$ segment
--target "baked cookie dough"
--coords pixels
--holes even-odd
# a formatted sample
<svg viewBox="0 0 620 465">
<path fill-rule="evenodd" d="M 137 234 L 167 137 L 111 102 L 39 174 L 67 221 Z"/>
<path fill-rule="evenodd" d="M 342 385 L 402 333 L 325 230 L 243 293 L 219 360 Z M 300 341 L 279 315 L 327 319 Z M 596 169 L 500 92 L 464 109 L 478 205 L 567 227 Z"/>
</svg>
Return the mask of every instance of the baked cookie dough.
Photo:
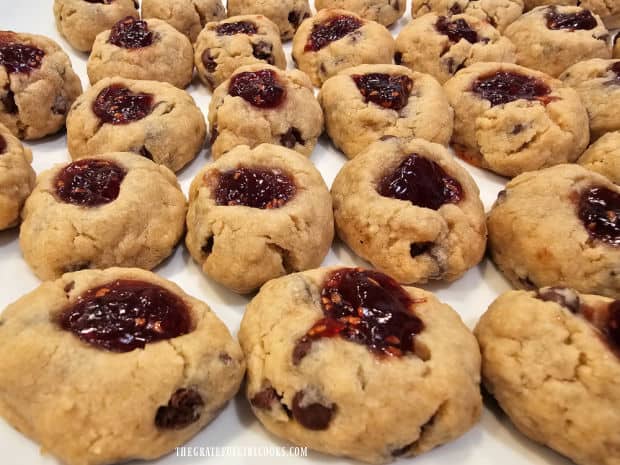
<svg viewBox="0 0 620 465">
<path fill-rule="evenodd" d="M 480 355 L 476 341 L 455 311 L 424 290 L 398 285 L 393 279 L 379 272 L 357 268 L 323 268 L 288 276 L 267 282 L 248 306 L 241 324 L 239 337 L 248 365 L 246 394 L 254 412 L 264 427 L 272 433 L 293 443 L 333 455 L 349 457 L 369 463 L 387 463 L 400 456 L 416 456 L 459 437 L 478 421 L 482 409 L 479 385 Z"/>
<path fill-rule="evenodd" d="M 620 13 L 620 3 L 614 0 L 524 0 L 525 10 L 530 10 L 536 7 L 546 5 L 566 5 L 579 6 L 590 10 L 594 13 L 604 18 L 615 15 Z"/>
<path fill-rule="evenodd" d="M 226 11 L 221 0 L 142 0 L 142 17 L 145 19 L 155 18 L 163 20 L 188 37 L 193 44 L 200 32 L 208 22 L 221 20 L 226 18 Z"/>
<path fill-rule="evenodd" d="M 578 160 L 577 163 L 588 169 L 604 175 L 616 184 L 620 184 L 620 131 L 606 133 L 589 147 Z"/>
<path fill-rule="evenodd" d="M 360 65 L 343 71 L 325 82 L 319 95 L 319 101 L 324 111 L 327 131 L 334 144 L 342 150 L 349 158 L 353 158 L 372 143 L 386 136 L 416 137 L 446 145 L 450 140 L 452 133 L 453 112 L 441 87 L 431 76 L 411 71 L 405 67 L 393 65 Z"/>
<path fill-rule="evenodd" d="M 593 58 L 611 59 L 611 53 L 607 43 L 609 33 L 600 18 L 589 10 L 573 6 L 558 6 L 554 5 L 538 7 L 523 15 L 509 26 L 504 32 L 505 36 L 513 42 L 517 49 L 517 63 L 523 66 L 544 72 L 552 76 L 557 77 L 570 66 L 576 63 Z"/>
<path fill-rule="evenodd" d="M 507 292 L 494 301 L 477 326 L 476 333 L 482 352 L 482 366 L 484 383 L 519 430 L 531 439 L 555 450 L 581 465 L 615 465 L 619 464 L 620 436 L 620 413 L 617 407 L 620 402 L 620 330 L 620 301 L 593 295 L 579 294 L 567 288 L 550 287 L 531 292 L 519 291 Z"/>
<path fill-rule="evenodd" d="M 26 199 L 34 188 L 36 175 L 31 166 L 32 158 L 32 151 L 23 145 L 6 127 L 0 124 L 0 231 L 14 226 L 18 223 L 21 210 Z"/>
<path fill-rule="evenodd" d="M 487 22 L 472 16 L 461 14 L 448 17 L 439 15 L 435 13 L 429 13 L 414 20 L 402 29 L 396 40 L 395 62 L 417 71 L 430 74 L 441 83 L 445 82 L 461 69 L 477 62 L 505 62 L 514 63 L 516 59 L 515 46 L 506 38 L 501 36 L 499 32 Z"/>
<path fill-rule="evenodd" d="M 168 82 L 183 89 L 191 82 L 193 71 L 193 48 L 188 38 L 164 21 L 157 19 L 140 20 L 128 17 L 115 24 L 112 29 L 101 33 L 97 37 L 87 64 L 87 72 L 92 85 L 105 77 L 122 77 L 133 79 L 150 80 Z"/>
<path fill-rule="evenodd" d="M 358 255 L 367 260 L 380 271 L 387 273 L 401 283 L 424 283 L 430 280 L 454 281 L 483 259 L 486 243 L 486 229 L 484 209 L 479 197 L 479 190 L 468 172 L 457 164 L 446 148 L 420 139 L 388 138 L 372 145 L 343 167 L 336 177 L 331 190 L 337 231 L 340 238 Z"/>
<path fill-rule="evenodd" d="M 618 114 L 618 107 L 620 107 L 620 60 L 591 59 L 576 64 L 567 69 L 560 77 L 566 84 L 577 91 L 588 112 L 590 121 L 590 130 L 592 139 L 596 139 L 608 132 L 620 130 L 620 118 Z"/>
<path fill-rule="evenodd" d="M 613 43 L 613 58 L 617 58 L 620 59 L 620 32 L 616 30 L 616 34 Z"/>
<path fill-rule="evenodd" d="M 433 11 L 439 15 L 448 15 L 465 14 L 479 18 L 481 20 L 486 21 L 501 32 L 511 23 L 521 16 L 523 12 L 523 0 L 412 0 L 412 16 L 416 18 Z"/>
<path fill-rule="evenodd" d="M 264 63 L 276 66 L 285 70 L 287 64 L 278 29 L 274 23 L 264 16 L 260 15 L 247 15 L 234 17 L 218 22 L 210 22 L 199 35 L 194 47 L 194 59 L 199 78 L 212 90 L 228 79 L 237 68 L 248 65 Z"/>
<path fill-rule="evenodd" d="M 137 1 L 131 0 L 54 0 L 54 14 L 57 28 L 59 32 L 73 48 L 83 52 L 89 52 L 98 34 L 109 29 L 117 22 L 128 16 L 139 18 L 138 5 Z"/>
<path fill-rule="evenodd" d="M 239 146 L 214 163 L 207 166 L 198 174 L 191 185 L 186 242 L 190 254 L 208 276 L 236 292 L 247 293 L 256 289 L 269 280 L 289 273 L 319 266 L 329 250 L 334 236 L 332 205 L 328 190 L 320 174 L 308 159 L 291 150 L 273 145 L 263 144 L 253 149 L 246 146 Z"/>
<path fill-rule="evenodd" d="M 330 77 L 347 68 L 362 64 L 391 64 L 394 53 L 394 40 L 390 32 L 382 25 L 373 21 L 366 20 L 355 14 L 348 11 L 336 9 L 323 9 L 318 12 L 316 16 L 303 22 L 293 40 L 292 55 L 297 67 L 309 75 L 314 85 L 319 87 Z"/>
<path fill-rule="evenodd" d="M 282 40 L 290 40 L 302 22 L 312 14 L 308 0 L 228 0 L 227 7 L 229 17 L 244 15 L 264 15 L 272 21 L 278 26 Z"/>
<path fill-rule="evenodd" d="M 204 145 L 206 134 L 206 125 L 202 113 L 189 94 L 167 83 L 151 81 L 137 81 L 119 78 L 103 78 L 78 98 L 72 107 L 67 119 L 67 139 L 68 149 L 73 159 L 77 159 L 108 152 L 135 152 L 169 168 L 173 171 L 178 171 L 195 158 Z"/>
<path fill-rule="evenodd" d="M 46 282 L 6 308 L 0 316 L 0 416 L 66 465 L 102 465 L 140 459 L 155 459 L 167 454 L 190 439 L 212 420 L 238 390 L 244 374 L 245 364 L 240 347 L 224 325 L 206 304 L 185 294 L 178 286 L 147 271 L 129 268 L 113 268 L 105 270 L 89 270 L 66 274 L 56 281 Z"/>
<path fill-rule="evenodd" d="M 4 125 L 16 136 L 21 139 L 38 139 L 57 132 L 64 126 L 67 113 L 72 103 L 82 91 L 80 79 L 73 70 L 68 56 L 53 40 L 40 35 L 0 31 L 0 124 Z"/>
<path fill-rule="evenodd" d="M 295 150 L 306 156 L 310 156 L 323 130 L 323 112 L 313 93 L 312 85 L 305 74 L 297 70 L 284 71 L 266 64 L 257 64 L 238 68 L 231 77 L 215 90 L 209 106 L 208 120 L 211 128 L 211 154 L 216 159 L 237 146 L 244 145 L 254 147 L 262 143 L 276 144 Z"/>
<path fill-rule="evenodd" d="M 406 0 L 316 0 L 315 3 L 317 10 L 329 8 L 341 9 L 350 11 L 368 20 L 375 21 L 386 26 L 390 26 L 404 15 L 406 7 Z"/>
<path fill-rule="evenodd" d="M 576 91 L 559 81 L 539 72 L 513 64 L 501 63 L 477 63 L 460 71 L 445 84 L 444 88 L 455 113 L 453 144 L 458 155 L 476 165 L 505 176 L 512 177 L 523 172 L 542 168 L 561 163 L 574 162 L 582 153 L 589 143 L 589 129 L 587 112 Z"/>
<path fill-rule="evenodd" d="M 40 174 L 33 192 L 27 200 L 22 214 L 23 220 L 20 231 L 20 246 L 25 259 L 37 276 L 43 280 L 54 279 L 67 272 L 90 268 L 104 268 L 112 266 L 138 267 L 150 270 L 170 255 L 183 234 L 186 203 L 175 176 L 170 170 L 143 157 L 129 153 L 107 153 L 57 166 Z"/>
<path fill-rule="evenodd" d="M 585 293 L 593 293 L 616 298 L 620 298 L 620 188 L 603 176 L 577 165 L 561 165 L 523 174 L 512 180 L 500 194 L 488 217 L 489 242 L 492 259 L 515 287 L 528 289 L 546 286 L 566 286 Z"/>
</svg>

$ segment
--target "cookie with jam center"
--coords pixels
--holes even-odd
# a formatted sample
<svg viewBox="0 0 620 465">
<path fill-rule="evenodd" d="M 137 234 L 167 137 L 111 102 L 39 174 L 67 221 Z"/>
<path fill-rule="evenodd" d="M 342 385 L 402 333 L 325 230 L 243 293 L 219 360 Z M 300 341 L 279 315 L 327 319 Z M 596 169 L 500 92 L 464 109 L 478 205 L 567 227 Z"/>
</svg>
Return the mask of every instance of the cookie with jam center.
<svg viewBox="0 0 620 465">
<path fill-rule="evenodd" d="M 240 328 L 239 337 L 248 365 L 246 395 L 257 418 L 268 431 L 289 442 L 332 455 L 348 457 L 374 464 L 391 462 L 398 457 L 416 456 L 459 437 L 476 424 L 482 409 L 480 390 L 480 354 L 476 341 L 455 311 L 424 290 L 401 286 L 391 278 L 377 271 L 358 268 L 320 268 L 275 279 L 265 284 L 247 307 Z"/>
<path fill-rule="evenodd" d="M 406 8 L 406 0 L 316 0 L 315 3 L 317 10 L 332 8 L 333 9 L 340 9 L 350 11 L 357 14 L 363 18 L 380 23 L 385 26 L 390 26 L 400 19 L 404 15 Z"/>
<path fill-rule="evenodd" d="M 238 390 L 245 370 L 245 362 L 239 345 L 225 326 L 205 303 L 189 296 L 173 283 L 144 270 L 129 268 L 111 268 L 104 270 L 88 270 L 65 274 L 58 280 L 46 282 L 7 307 L 0 315 L 0 349 L 4 355 L 0 361 L 0 415 L 15 428 L 41 445 L 44 450 L 68 465 L 102 465 L 139 459 L 148 460 L 162 457 L 190 439 L 215 417 Z"/>
<path fill-rule="evenodd" d="M 620 387 L 617 381 L 620 376 L 620 301 L 596 295 L 582 294 L 568 288 L 556 286 L 529 291 L 509 291 L 499 296 L 482 317 L 475 330 L 482 352 L 482 372 L 484 384 L 517 428 L 530 439 L 551 448 L 580 465 L 615 465 L 618 461 L 620 415 L 617 406 L 620 401 Z"/>
</svg>

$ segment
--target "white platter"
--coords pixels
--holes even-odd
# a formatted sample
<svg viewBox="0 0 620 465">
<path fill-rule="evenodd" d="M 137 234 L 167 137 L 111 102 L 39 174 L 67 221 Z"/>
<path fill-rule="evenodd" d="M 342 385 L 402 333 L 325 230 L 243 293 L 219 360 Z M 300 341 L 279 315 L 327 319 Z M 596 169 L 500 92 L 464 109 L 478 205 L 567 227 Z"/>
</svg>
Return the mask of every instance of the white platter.
<svg viewBox="0 0 620 465">
<path fill-rule="evenodd" d="M 269 450 L 250 448 L 289 447 L 285 443 L 266 432 L 255 419 L 244 397 L 239 394 L 212 423 L 186 445 L 192 447 L 219 448 L 233 448 L 233 454 L 225 457 L 183 457 L 172 454 L 155 462 L 159 465 L 242 464 L 264 465 L 339 464 L 352 464 L 357 462 L 327 456 L 310 451 L 307 457 L 282 456 L 278 457 L 268 456 Z M 528 440 L 517 432 L 492 402 L 487 402 L 481 423 L 460 439 L 415 459 L 400 459 L 397 463 L 410 463 L 418 465 L 543 465 L 567 465 L 571 463 L 555 453 Z M 158 274 L 177 283 L 188 293 L 208 303 L 233 332 L 237 332 L 248 297 L 236 295 L 205 277 L 181 244 L 169 259 L 155 270 Z M 452 284 L 423 286 L 459 312 L 466 324 L 472 328 L 494 298 L 510 286 L 486 258 L 479 266 L 469 271 L 463 278 Z M 52 11 L 53 0 L 0 0 L 0 29 L 43 34 L 59 42 L 70 56 L 74 67 L 86 88 L 88 84 L 86 73 L 86 55 L 75 51 L 60 37 L 55 27 Z M 18 244 L 17 228 L 0 233 L 0 310 L 37 286 L 39 282 L 22 259 Z M 58 465 L 54 458 L 40 454 L 37 444 L 24 437 L 0 418 L 0 465 Z M 65 134 L 60 134 L 27 145 L 33 149 L 35 170 L 39 173 L 55 164 L 68 161 Z M 346 158 L 323 137 L 311 158 L 329 186 Z M 505 183 L 503 179 L 467 165 L 480 187 L 483 202 L 488 210 Z M 356 258 L 345 245 L 336 241 L 323 265 L 368 265 Z M 210 160 L 206 149 L 191 164 L 177 175 L 186 194 L 191 181 L 200 168 Z M 206 116 L 210 94 L 196 79 L 188 89 Z M 411 20 L 409 14 L 391 30 L 395 35 L 402 25 Z M 290 66 L 290 42 L 286 46 Z M 203 449 L 203 453 L 215 453 L 214 449 Z"/>
</svg>

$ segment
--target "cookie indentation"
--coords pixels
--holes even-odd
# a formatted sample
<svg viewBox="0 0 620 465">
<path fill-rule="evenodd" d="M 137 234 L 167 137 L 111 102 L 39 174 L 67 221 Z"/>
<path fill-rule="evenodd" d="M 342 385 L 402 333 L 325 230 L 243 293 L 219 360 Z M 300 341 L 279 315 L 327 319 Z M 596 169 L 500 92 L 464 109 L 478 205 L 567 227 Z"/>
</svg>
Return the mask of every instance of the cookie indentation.
<svg viewBox="0 0 620 465">
<path fill-rule="evenodd" d="M 41 67 L 45 52 L 38 48 L 30 45 L 8 42 L 10 43 L 0 43 L 0 66 L 4 67 L 7 73 L 28 73 Z"/>
<path fill-rule="evenodd" d="M 220 174 L 218 183 L 214 191 L 216 205 L 233 206 L 241 205 L 253 208 L 266 209 L 280 208 L 293 198 L 296 192 L 296 187 L 292 178 L 278 169 L 269 169 L 247 168 L 243 167 Z"/>
<path fill-rule="evenodd" d="M 163 287 L 144 281 L 120 279 L 107 284 L 90 289 L 83 294 L 60 315 L 59 323 L 62 328 L 73 333 L 83 341 L 98 348 L 114 352 L 127 352 L 137 349 L 143 349 L 146 344 L 180 336 L 191 332 L 191 320 L 188 308 L 182 299 Z"/>
<path fill-rule="evenodd" d="M 306 52 L 311 51 L 318 51 L 333 42 L 341 39 L 352 32 L 358 30 L 363 26 L 363 22 L 359 19 L 352 16 L 341 15 L 332 18 L 326 22 L 315 24 L 304 49 Z"/>
<path fill-rule="evenodd" d="M 292 411 L 294 419 L 307 429 L 314 430 L 324 430 L 328 428 L 336 408 L 334 405 L 326 406 L 320 403 L 307 401 L 304 391 L 299 391 L 294 395 L 293 402 Z"/>
<path fill-rule="evenodd" d="M 93 104 L 93 113 L 104 122 L 115 125 L 126 124 L 143 119 L 151 113 L 153 108 L 153 95 L 144 93 L 134 93 L 123 85 L 116 84 L 105 88 L 97 96 Z"/>
<path fill-rule="evenodd" d="M 238 34 L 253 35 L 257 33 L 258 31 L 256 24 L 248 21 L 241 21 L 235 22 L 224 23 L 217 25 L 215 29 L 218 35 L 225 35 L 229 36 Z"/>
<path fill-rule="evenodd" d="M 54 186 L 57 197 L 64 202 L 80 206 L 93 207 L 103 205 L 113 201 L 119 196 L 121 184 L 126 174 L 125 170 L 111 161 L 95 159 L 82 159 L 69 164 L 58 173 L 54 181 Z"/>
<path fill-rule="evenodd" d="M 584 10 L 572 13 L 560 13 L 555 6 L 550 8 L 545 16 L 547 21 L 547 28 L 554 30 L 568 30 L 572 31 L 579 30 L 593 30 L 597 25 L 596 19 L 589 10 Z"/>
<path fill-rule="evenodd" d="M 540 100 L 544 105 L 553 99 L 548 95 L 551 93 L 550 87 L 540 80 L 533 77 L 514 72 L 508 72 L 500 71 L 487 76 L 483 76 L 477 79 L 473 84 L 472 91 L 476 93 L 482 98 L 488 100 L 492 106 L 506 104 L 520 99 L 533 100 Z"/>
<path fill-rule="evenodd" d="M 312 341 L 322 338 L 339 336 L 349 341 L 367 346 L 376 355 L 399 356 L 415 352 L 414 339 L 424 328 L 424 322 L 412 312 L 414 302 L 406 291 L 393 279 L 379 272 L 354 268 L 345 268 L 333 272 L 327 279 L 322 290 L 321 301 L 324 317 L 317 322 L 297 344 L 293 354 L 293 360 L 296 365 L 309 353 Z"/>
<path fill-rule="evenodd" d="M 181 429 L 186 427 L 199 420 L 204 403 L 201 395 L 193 389 L 181 388 L 174 393 L 166 406 L 160 406 L 156 412 L 155 423 L 158 428 L 167 429 Z"/>
<path fill-rule="evenodd" d="M 286 96 L 286 88 L 279 82 L 277 74 L 272 70 L 261 70 L 254 72 L 244 72 L 237 74 L 231 78 L 229 89 L 230 96 L 237 96 L 242 98 L 254 106 L 267 109 L 279 106 L 284 100 Z"/>
<path fill-rule="evenodd" d="M 449 40 L 456 43 L 463 39 L 472 44 L 477 43 L 479 40 L 477 32 L 471 28 L 467 21 L 461 18 L 451 21 L 446 16 L 440 16 L 435 25 L 437 31 L 449 38 Z"/>
<path fill-rule="evenodd" d="M 366 103 L 371 102 L 385 108 L 398 111 L 406 106 L 413 86 L 413 82 L 408 76 L 402 75 L 392 75 L 380 73 L 371 73 L 363 75 L 355 75 L 351 76 L 363 97 Z"/>
<path fill-rule="evenodd" d="M 151 45 L 154 40 L 154 34 L 149 30 L 147 22 L 128 16 L 114 25 L 111 30 L 108 42 L 118 47 L 129 49 L 134 49 L 143 48 Z"/>
<path fill-rule="evenodd" d="M 464 192 L 460 183 L 454 178 L 447 174 L 441 166 L 433 161 L 417 154 L 411 154 L 393 171 L 387 174 L 380 182 L 377 190 L 380 195 L 400 200 L 407 200 L 419 207 L 437 210 L 443 205 L 449 203 L 456 204 L 464 198 Z"/>
<path fill-rule="evenodd" d="M 589 234 L 594 240 L 599 240 L 612 246 L 620 246 L 620 194 L 605 187 L 591 187 L 583 192 L 580 197 L 578 208 L 578 215 Z"/>
</svg>

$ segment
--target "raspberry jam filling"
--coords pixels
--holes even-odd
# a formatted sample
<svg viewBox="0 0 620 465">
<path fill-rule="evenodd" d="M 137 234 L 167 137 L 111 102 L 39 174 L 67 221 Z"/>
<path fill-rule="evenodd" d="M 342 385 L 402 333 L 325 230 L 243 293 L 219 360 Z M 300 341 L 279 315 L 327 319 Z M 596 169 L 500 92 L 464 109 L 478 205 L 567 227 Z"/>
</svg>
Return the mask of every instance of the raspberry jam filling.
<svg viewBox="0 0 620 465">
<path fill-rule="evenodd" d="M 181 336 L 191 331 L 191 320 L 188 308 L 181 298 L 164 288 L 152 283 L 135 280 L 120 279 L 89 290 L 84 293 L 61 314 L 59 323 L 62 328 L 72 332 L 83 341 L 100 349 L 116 352 L 127 352 L 144 347 L 149 343 Z"/>
<path fill-rule="evenodd" d="M 149 30 L 147 22 L 128 16 L 115 24 L 112 28 L 108 42 L 119 47 L 129 49 L 136 49 L 150 46 L 154 40 L 154 34 Z"/>
<path fill-rule="evenodd" d="M 414 338 L 424 330 L 424 323 L 412 310 L 414 302 L 406 291 L 393 279 L 379 272 L 354 268 L 343 268 L 331 273 L 324 284 L 321 294 L 321 303 L 324 317 L 315 323 L 303 338 L 299 340 L 293 354 L 293 362 L 298 365 L 311 349 L 312 342 L 322 338 L 330 338 L 338 336 L 352 342 L 364 345 L 375 354 L 385 356 L 400 356 L 414 352 Z"/>
<path fill-rule="evenodd" d="M 595 18 L 589 10 L 583 10 L 578 12 L 562 14 L 558 11 L 557 7 L 551 7 L 545 16 L 546 20 L 547 28 L 553 30 L 568 30 L 572 31 L 577 30 L 592 30 L 597 26 L 597 22 Z"/>
<path fill-rule="evenodd" d="M 3 39 L 0 43 L 0 66 L 4 67 L 7 73 L 28 73 L 41 67 L 45 52 L 39 48 L 29 45 L 4 41 Z"/>
<path fill-rule="evenodd" d="M 82 159 L 69 164 L 59 172 L 54 181 L 54 187 L 58 198 L 64 202 L 76 205 L 90 207 L 98 206 L 112 202 L 119 196 L 120 186 L 126 174 L 122 168 L 111 161 L 95 159 Z"/>
<path fill-rule="evenodd" d="M 592 239 L 598 240 L 612 246 L 620 247 L 620 194 L 605 187 L 593 187 L 583 192 L 580 197 L 578 207 L 578 215 L 584 226 Z"/>
<path fill-rule="evenodd" d="M 282 207 L 296 195 L 296 187 L 294 181 L 286 174 L 279 170 L 275 169 L 240 168 L 222 173 L 221 172 L 214 194 L 217 205 L 228 206 L 235 206 L 239 205 L 261 209 L 273 209 Z"/>
<path fill-rule="evenodd" d="M 98 94 L 93 104 L 93 113 L 104 122 L 115 125 L 127 124 L 142 119 L 150 114 L 153 108 L 153 95 L 144 93 L 134 93 L 123 85 L 115 84 L 104 89 Z"/>
<path fill-rule="evenodd" d="M 552 91 L 545 83 L 538 79 L 533 77 L 514 72 L 508 72 L 500 71 L 478 78 L 473 85 L 472 90 L 482 98 L 490 101 L 492 106 L 506 104 L 520 99 L 533 100 L 538 100 L 545 104 L 549 103 L 553 98 L 548 96 Z"/>
<path fill-rule="evenodd" d="M 393 171 L 383 177 L 378 186 L 377 191 L 381 196 L 408 201 L 417 206 L 437 210 L 443 205 L 449 203 L 455 204 L 463 200 L 464 194 L 461 184 L 455 179 L 447 174 L 440 165 L 433 161 L 417 154 L 411 154 Z"/>
<path fill-rule="evenodd" d="M 325 22 L 315 24 L 305 46 L 305 51 L 318 51 L 333 42 L 341 39 L 352 32 L 358 30 L 363 26 L 363 22 L 357 18 L 351 16 L 341 15 L 332 18 Z"/>
<path fill-rule="evenodd" d="M 463 39 L 470 43 L 477 43 L 479 40 L 477 32 L 471 28 L 469 24 L 462 18 L 451 21 L 446 16 L 440 16 L 435 25 L 437 31 L 449 38 L 449 40 L 456 43 Z"/>
<path fill-rule="evenodd" d="M 218 35 L 225 35 L 229 36 L 239 34 L 252 35 L 256 34 L 258 30 L 257 26 L 253 23 L 248 21 L 238 21 L 240 22 L 225 23 L 219 24 L 215 29 Z"/>
<path fill-rule="evenodd" d="M 254 106 L 261 108 L 270 109 L 279 106 L 284 100 L 286 96 L 286 90 L 283 85 L 279 82 L 277 74 L 272 70 L 262 70 L 254 72 L 243 72 L 236 75 L 231 79 L 229 87 L 229 95 L 240 97 Z"/>
<path fill-rule="evenodd" d="M 367 103 L 372 102 L 384 108 L 398 111 L 406 106 L 413 86 L 413 82 L 408 76 L 400 75 L 393 75 L 378 73 L 373 73 L 362 75 L 353 75 L 352 78 Z"/>
</svg>

